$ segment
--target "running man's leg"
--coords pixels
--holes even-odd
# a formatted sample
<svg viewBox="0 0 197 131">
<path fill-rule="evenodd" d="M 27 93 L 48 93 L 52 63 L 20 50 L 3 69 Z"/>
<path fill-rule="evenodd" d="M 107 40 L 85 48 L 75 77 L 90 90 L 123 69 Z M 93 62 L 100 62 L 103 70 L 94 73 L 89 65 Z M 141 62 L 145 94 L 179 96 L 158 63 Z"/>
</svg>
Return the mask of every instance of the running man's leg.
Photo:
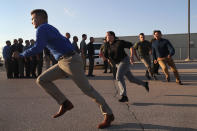
<svg viewBox="0 0 197 131">
<path fill-rule="evenodd" d="M 55 65 L 51 67 L 42 73 L 37 79 L 37 84 L 42 88 L 51 96 L 56 100 L 59 105 L 63 104 L 67 99 L 64 95 L 57 87 L 53 82 L 53 81 L 63 77 L 64 76 L 66 76 L 66 73 L 61 69 L 60 69 L 58 64 L 55 64 Z"/>
<path fill-rule="evenodd" d="M 176 78 L 176 82 L 179 82 L 180 81 L 180 77 L 178 71 L 174 62 L 172 58 L 171 58 L 167 60 L 167 62 L 171 69 L 174 74 L 175 78 Z"/>
<path fill-rule="evenodd" d="M 96 102 L 100 105 L 101 110 L 103 114 L 112 114 L 112 111 L 108 105 L 105 101 L 103 97 L 89 84 L 87 77 L 86 77 L 83 69 L 83 65 L 81 57 L 77 54 L 74 55 L 66 59 L 63 59 L 59 61 L 60 68 L 66 72 L 69 76 L 76 84 L 81 90 L 83 93 L 90 97 Z"/>
<path fill-rule="evenodd" d="M 116 79 L 118 83 L 118 86 L 120 91 L 120 95 L 123 96 L 127 96 L 126 88 L 125 79 L 124 81 L 124 76 L 128 69 L 127 70 L 128 67 L 126 65 L 126 63 L 125 65 L 122 61 L 122 63 L 118 64 L 117 68 Z"/>
<path fill-rule="evenodd" d="M 141 58 L 141 60 L 144 64 L 148 71 L 151 76 L 153 77 L 153 69 L 151 67 L 151 61 L 150 56 L 146 56 L 148 57 Z"/>
<path fill-rule="evenodd" d="M 167 65 L 165 64 L 167 64 L 166 61 L 167 60 L 158 60 L 158 62 L 164 73 L 166 78 L 166 80 L 170 80 L 168 69 Z"/>
</svg>

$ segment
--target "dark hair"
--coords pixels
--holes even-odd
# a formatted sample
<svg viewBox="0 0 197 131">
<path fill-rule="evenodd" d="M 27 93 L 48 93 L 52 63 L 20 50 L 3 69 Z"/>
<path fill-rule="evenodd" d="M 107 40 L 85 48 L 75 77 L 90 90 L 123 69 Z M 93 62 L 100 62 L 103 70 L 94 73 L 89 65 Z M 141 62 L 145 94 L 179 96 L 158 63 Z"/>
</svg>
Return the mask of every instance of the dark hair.
<svg viewBox="0 0 197 131">
<path fill-rule="evenodd" d="M 14 39 L 13 42 L 17 42 L 18 44 L 18 40 L 16 39 Z"/>
<path fill-rule="evenodd" d="M 115 37 L 113 38 L 116 38 L 115 33 L 113 31 L 109 31 L 106 33 L 108 33 L 113 36 Z"/>
<path fill-rule="evenodd" d="M 9 39 L 8 41 L 7 39 L 6 44 L 11 43 Z"/>
<path fill-rule="evenodd" d="M 87 35 L 86 34 L 82 34 L 82 38 L 86 37 Z"/>
<path fill-rule="evenodd" d="M 90 37 L 90 40 L 94 38 L 95 37 Z"/>
<path fill-rule="evenodd" d="M 46 11 L 42 9 L 35 9 L 31 11 L 31 15 L 35 14 L 39 16 L 43 16 L 41 17 L 47 21 L 48 21 L 48 16 Z"/>
<path fill-rule="evenodd" d="M 153 33 L 153 35 L 156 33 L 162 34 L 160 30 L 154 30 Z"/>
<path fill-rule="evenodd" d="M 30 39 L 30 43 L 32 41 L 36 42 L 35 41 L 34 39 Z"/>
<path fill-rule="evenodd" d="M 113 31 L 109 31 L 106 33 L 108 33 L 113 36 L 114 36 L 115 40 L 118 40 L 120 38 L 116 37 L 116 36 L 114 32 Z"/>
<path fill-rule="evenodd" d="M 77 35 L 76 37 L 75 35 L 73 38 L 74 41 L 74 39 L 78 39 Z"/>
<path fill-rule="evenodd" d="M 25 43 L 29 42 L 29 40 L 25 40 Z"/>
<path fill-rule="evenodd" d="M 18 38 L 18 41 L 23 41 L 23 39 L 22 38 Z"/>
<path fill-rule="evenodd" d="M 144 33 L 143 33 L 138 34 L 144 36 Z"/>
</svg>

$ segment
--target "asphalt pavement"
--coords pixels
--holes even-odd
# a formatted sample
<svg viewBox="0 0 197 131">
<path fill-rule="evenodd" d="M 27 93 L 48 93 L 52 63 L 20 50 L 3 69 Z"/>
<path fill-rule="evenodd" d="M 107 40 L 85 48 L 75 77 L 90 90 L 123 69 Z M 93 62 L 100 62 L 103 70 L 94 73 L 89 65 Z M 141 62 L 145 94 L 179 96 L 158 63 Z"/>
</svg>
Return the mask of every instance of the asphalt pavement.
<svg viewBox="0 0 197 131">
<path fill-rule="evenodd" d="M 158 75 L 158 80 L 149 80 L 150 93 L 149 93 L 141 86 L 131 83 L 127 79 L 126 81 L 129 103 L 121 103 L 117 100 L 121 97 L 117 93 L 117 84 L 113 79 L 111 73 L 104 74 L 102 69 L 94 70 L 95 77 L 89 78 L 91 84 L 105 99 L 114 112 L 115 120 L 109 128 L 102 130 L 111 131 L 197 131 L 197 62 L 193 62 L 191 63 L 176 63 L 177 67 L 181 76 L 182 81 L 184 85 L 179 85 L 175 83 L 175 79 L 170 70 L 171 82 L 165 82 L 165 78 L 161 70 L 159 71 L 161 75 Z M 59 105 L 39 87 L 35 84 L 35 79 L 5 79 L 5 71 L 0 70 L 0 131 L 95 131 L 100 130 L 95 127 L 104 119 L 97 104 L 88 97 L 84 95 L 71 79 L 67 78 L 55 81 L 60 90 L 71 100 L 74 105 L 73 109 L 62 116 L 62 117 L 55 119 L 51 116 L 58 111 Z M 145 77 L 145 67 L 141 64 L 136 64 L 130 68 L 132 72 L 137 78 L 148 81 Z"/>
</svg>

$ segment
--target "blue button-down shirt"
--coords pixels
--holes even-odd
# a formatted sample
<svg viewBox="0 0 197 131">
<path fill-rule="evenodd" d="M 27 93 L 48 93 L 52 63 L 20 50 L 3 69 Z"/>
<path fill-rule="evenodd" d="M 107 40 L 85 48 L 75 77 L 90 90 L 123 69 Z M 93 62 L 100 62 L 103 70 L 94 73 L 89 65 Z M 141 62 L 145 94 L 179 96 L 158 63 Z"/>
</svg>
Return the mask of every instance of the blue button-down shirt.
<svg viewBox="0 0 197 131">
<path fill-rule="evenodd" d="M 158 57 L 163 58 L 163 57 L 167 57 L 168 55 L 173 56 L 175 54 L 175 50 L 171 43 L 166 39 L 161 38 L 160 40 L 154 40 L 152 43 L 152 49 L 153 59 L 156 60 L 157 60 Z"/>
<path fill-rule="evenodd" d="M 2 54 L 3 52 L 3 56 L 4 60 L 11 59 L 11 54 L 12 56 L 11 51 L 11 46 L 5 45 L 7 46 L 4 46 L 3 50 Z"/>
<path fill-rule="evenodd" d="M 36 44 L 35 42 L 34 46 L 20 54 L 20 56 L 31 56 L 39 53 L 42 52 L 45 47 L 47 47 L 53 55 L 57 61 L 62 55 L 63 55 L 70 52 L 74 50 L 74 48 L 71 43 L 67 38 L 60 34 L 60 32 L 54 27 L 53 26 L 46 23 L 41 25 L 37 28 L 36 37 Z"/>
</svg>

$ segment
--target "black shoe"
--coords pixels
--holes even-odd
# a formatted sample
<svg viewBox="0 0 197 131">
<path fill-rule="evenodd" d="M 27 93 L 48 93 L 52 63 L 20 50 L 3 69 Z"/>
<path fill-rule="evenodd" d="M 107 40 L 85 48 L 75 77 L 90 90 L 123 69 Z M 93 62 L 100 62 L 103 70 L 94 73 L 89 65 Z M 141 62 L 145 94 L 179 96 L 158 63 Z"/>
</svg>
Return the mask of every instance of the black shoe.
<svg viewBox="0 0 197 131">
<path fill-rule="evenodd" d="M 145 75 L 148 80 L 151 80 L 151 77 L 149 75 Z"/>
<path fill-rule="evenodd" d="M 14 77 L 12 76 L 8 76 L 7 79 L 12 79 Z"/>
<path fill-rule="evenodd" d="M 152 80 L 158 80 L 156 76 L 151 77 L 154 79 Z"/>
<path fill-rule="evenodd" d="M 19 76 L 19 78 L 26 78 L 23 76 Z"/>
<path fill-rule="evenodd" d="M 166 78 L 166 82 L 170 82 L 170 78 L 168 78 L 170 77 Z"/>
<path fill-rule="evenodd" d="M 119 101 L 120 102 L 128 102 L 128 97 L 126 96 L 122 96 L 121 100 L 120 98 Z"/>
<path fill-rule="evenodd" d="M 105 73 L 107 73 L 107 71 L 102 72 Z"/>
<path fill-rule="evenodd" d="M 178 83 L 176 84 L 182 85 L 184 84 L 180 81 L 175 83 Z"/>
<path fill-rule="evenodd" d="M 150 78 L 149 73 L 150 72 L 146 71 L 145 76 L 148 80 L 151 80 L 151 76 Z"/>
<path fill-rule="evenodd" d="M 32 74 L 32 78 L 37 78 L 36 74 Z"/>
<path fill-rule="evenodd" d="M 157 75 L 162 75 L 158 72 L 154 73 Z"/>
<path fill-rule="evenodd" d="M 147 83 L 146 81 L 144 86 L 147 92 L 149 92 L 149 88 L 148 81 Z"/>
<path fill-rule="evenodd" d="M 95 77 L 95 75 L 89 74 L 91 75 L 87 75 L 87 77 Z"/>
</svg>

